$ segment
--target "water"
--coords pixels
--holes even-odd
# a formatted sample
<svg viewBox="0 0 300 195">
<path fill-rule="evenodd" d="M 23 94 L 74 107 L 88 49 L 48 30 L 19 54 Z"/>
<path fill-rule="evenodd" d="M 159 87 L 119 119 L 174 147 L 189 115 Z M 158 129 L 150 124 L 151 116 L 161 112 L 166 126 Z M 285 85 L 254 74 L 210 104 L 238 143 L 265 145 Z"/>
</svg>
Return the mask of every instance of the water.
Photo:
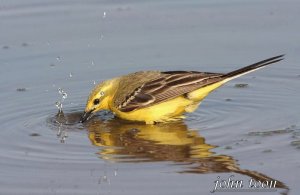
<svg viewBox="0 0 300 195">
<path fill-rule="evenodd" d="M 270 178 L 278 180 L 281 188 L 275 193 L 286 192 L 296 195 L 299 190 L 300 160 L 299 152 L 300 128 L 299 84 L 300 80 L 299 55 L 299 12 L 300 4 L 296 1 L 251 1 L 247 2 L 229 1 L 222 3 L 215 1 L 154 1 L 150 2 L 132 1 L 34 1 L 9 0 L 1 2 L 0 11 L 0 65 L 1 112 L 0 119 L 0 194 L 210 194 L 218 177 L 225 179 L 233 175 L 235 179 L 247 181 L 251 178 Z M 85 124 L 78 123 L 88 95 L 95 83 L 123 74 L 140 70 L 193 70 L 217 72 L 227 72 L 239 67 L 282 53 L 286 53 L 286 60 L 233 81 L 208 96 L 195 113 L 188 114 L 188 118 L 182 122 L 152 126 L 130 123 L 112 118 L 110 113 L 103 112 Z M 59 101 L 62 105 L 63 113 L 57 114 L 58 110 L 54 103 Z M 270 194 L 275 192 L 256 192 L 260 194 Z M 234 87 L 245 83 L 248 87 Z"/>
</svg>

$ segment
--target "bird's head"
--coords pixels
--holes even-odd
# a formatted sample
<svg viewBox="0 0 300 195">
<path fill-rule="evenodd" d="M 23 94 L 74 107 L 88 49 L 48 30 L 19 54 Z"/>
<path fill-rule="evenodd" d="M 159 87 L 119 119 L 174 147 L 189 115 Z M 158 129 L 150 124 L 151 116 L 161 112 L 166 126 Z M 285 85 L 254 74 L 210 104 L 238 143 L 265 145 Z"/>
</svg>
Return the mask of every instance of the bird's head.
<svg viewBox="0 0 300 195">
<path fill-rule="evenodd" d="M 114 82 L 110 81 L 105 81 L 100 83 L 94 87 L 94 88 L 91 92 L 88 98 L 84 113 L 83 114 L 81 120 L 81 122 L 83 122 L 87 120 L 95 113 L 101 110 L 105 110 L 109 109 L 109 101 L 111 100 L 113 93 L 112 89 L 114 88 Z"/>
</svg>

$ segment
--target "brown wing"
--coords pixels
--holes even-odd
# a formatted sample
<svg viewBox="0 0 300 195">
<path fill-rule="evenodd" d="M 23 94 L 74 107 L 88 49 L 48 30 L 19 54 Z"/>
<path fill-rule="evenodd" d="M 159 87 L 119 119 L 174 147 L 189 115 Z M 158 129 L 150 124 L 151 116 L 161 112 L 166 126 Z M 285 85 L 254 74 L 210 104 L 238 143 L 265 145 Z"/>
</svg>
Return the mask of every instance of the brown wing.
<svg viewBox="0 0 300 195">
<path fill-rule="evenodd" d="M 207 85 L 214 83 L 223 79 L 222 76 L 225 74 L 213 73 L 200 72 L 188 71 L 170 71 L 168 72 L 161 72 L 159 77 L 144 83 L 135 89 L 125 97 L 127 98 L 118 105 L 117 105 L 119 110 L 125 112 L 129 112 L 138 109 L 147 107 L 180 96 Z"/>
</svg>

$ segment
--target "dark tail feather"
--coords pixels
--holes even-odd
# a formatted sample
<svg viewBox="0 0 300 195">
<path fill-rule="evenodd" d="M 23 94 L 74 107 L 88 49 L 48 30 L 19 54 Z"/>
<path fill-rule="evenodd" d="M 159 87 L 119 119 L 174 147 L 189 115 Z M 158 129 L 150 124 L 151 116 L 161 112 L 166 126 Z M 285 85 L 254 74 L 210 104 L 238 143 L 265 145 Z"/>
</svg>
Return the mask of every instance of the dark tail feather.
<svg viewBox="0 0 300 195">
<path fill-rule="evenodd" d="M 223 76 L 224 77 L 228 78 L 235 77 L 233 78 L 240 76 L 244 74 L 246 74 L 260 68 L 264 67 L 264 66 L 278 62 L 284 59 L 283 56 L 285 55 L 280 55 L 278 56 L 277 56 L 264 60 L 248 66 L 242 68 L 228 73 Z"/>
</svg>

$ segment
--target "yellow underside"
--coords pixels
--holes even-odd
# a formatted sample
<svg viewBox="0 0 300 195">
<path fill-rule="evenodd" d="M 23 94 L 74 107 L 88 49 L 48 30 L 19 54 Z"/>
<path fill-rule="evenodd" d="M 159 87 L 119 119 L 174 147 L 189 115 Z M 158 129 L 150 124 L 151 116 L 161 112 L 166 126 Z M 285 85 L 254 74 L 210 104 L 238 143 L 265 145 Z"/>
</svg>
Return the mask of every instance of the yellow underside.
<svg viewBox="0 0 300 195">
<path fill-rule="evenodd" d="M 186 112 L 191 112 L 195 111 L 198 107 L 201 101 L 212 91 L 219 87 L 227 81 L 224 80 L 217 83 L 198 89 L 189 93 L 185 96 L 180 96 L 170 100 L 148 107 L 136 110 L 129 112 L 120 112 L 116 107 L 111 107 L 111 110 L 120 118 L 133 121 L 142 121 L 148 124 L 153 124 L 156 122 L 168 122 L 178 120 L 184 118 L 183 114 Z"/>
</svg>

